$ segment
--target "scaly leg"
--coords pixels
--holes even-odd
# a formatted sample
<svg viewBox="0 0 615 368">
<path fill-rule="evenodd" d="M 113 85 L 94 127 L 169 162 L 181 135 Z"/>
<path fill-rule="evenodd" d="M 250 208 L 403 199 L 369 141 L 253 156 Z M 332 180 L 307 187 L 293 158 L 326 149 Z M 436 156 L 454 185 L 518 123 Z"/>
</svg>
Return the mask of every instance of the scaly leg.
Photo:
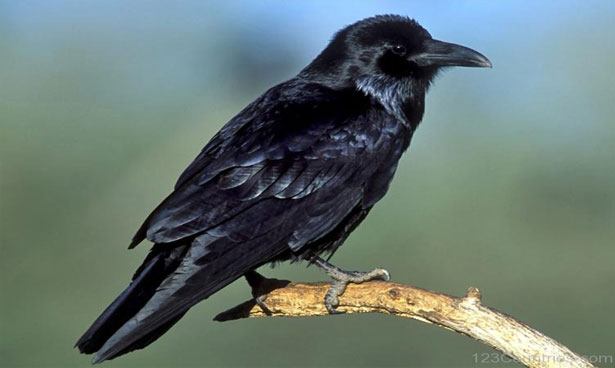
<svg viewBox="0 0 615 368">
<path fill-rule="evenodd" d="M 252 295 L 256 304 L 262 309 L 265 314 L 270 315 L 272 314 L 271 309 L 267 306 L 266 301 L 267 294 L 273 290 L 284 287 L 291 282 L 287 280 L 270 279 L 263 276 L 256 271 L 252 270 L 247 272 L 244 276 L 252 290 Z"/>
<path fill-rule="evenodd" d="M 378 279 L 387 281 L 391 278 L 387 270 L 378 268 L 368 272 L 354 271 L 346 271 L 341 269 L 321 258 L 315 255 L 310 261 L 325 271 L 333 280 L 332 285 L 326 294 L 324 300 L 325 306 L 330 314 L 335 314 L 344 313 L 337 310 L 337 306 L 339 305 L 339 298 L 344 292 L 348 283 L 360 283 Z"/>
</svg>

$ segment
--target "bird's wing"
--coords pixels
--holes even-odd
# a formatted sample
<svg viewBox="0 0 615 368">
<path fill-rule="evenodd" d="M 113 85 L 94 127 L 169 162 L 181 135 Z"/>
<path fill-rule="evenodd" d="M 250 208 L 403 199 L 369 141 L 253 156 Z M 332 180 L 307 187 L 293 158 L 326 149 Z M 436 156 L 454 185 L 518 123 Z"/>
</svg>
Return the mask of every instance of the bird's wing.
<svg viewBox="0 0 615 368">
<path fill-rule="evenodd" d="M 287 244 L 294 250 L 323 235 L 342 220 L 361 200 L 365 170 L 376 164 L 371 157 L 383 139 L 382 130 L 371 126 L 367 116 L 349 102 L 322 87 L 308 85 L 291 88 L 284 86 L 275 87 L 243 111 L 219 132 L 181 176 L 174 191 L 148 218 L 134 240 L 135 245 L 145 237 L 156 243 L 169 243 L 208 232 L 217 236 L 226 236 L 238 241 L 247 240 L 283 225 L 294 228 Z"/>
</svg>

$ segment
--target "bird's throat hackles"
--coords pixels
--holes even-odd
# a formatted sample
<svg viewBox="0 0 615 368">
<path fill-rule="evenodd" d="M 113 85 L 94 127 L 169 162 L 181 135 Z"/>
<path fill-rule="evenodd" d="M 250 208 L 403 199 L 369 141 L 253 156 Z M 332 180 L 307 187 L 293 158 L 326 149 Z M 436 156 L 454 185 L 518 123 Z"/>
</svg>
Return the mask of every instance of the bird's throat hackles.
<svg viewBox="0 0 615 368">
<path fill-rule="evenodd" d="M 380 104 L 391 114 L 401 121 L 408 128 L 414 129 L 418 123 L 404 110 L 404 106 L 412 105 L 417 106 L 424 106 L 425 90 L 425 86 L 417 86 L 408 78 L 401 79 L 382 75 L 377 76 L 369 75 L 359 77 L 356 81 L 356 88 L 363 93 L 374 99 Z M 422 110 L 420 114 L 422 118 Z"/>
</svg>

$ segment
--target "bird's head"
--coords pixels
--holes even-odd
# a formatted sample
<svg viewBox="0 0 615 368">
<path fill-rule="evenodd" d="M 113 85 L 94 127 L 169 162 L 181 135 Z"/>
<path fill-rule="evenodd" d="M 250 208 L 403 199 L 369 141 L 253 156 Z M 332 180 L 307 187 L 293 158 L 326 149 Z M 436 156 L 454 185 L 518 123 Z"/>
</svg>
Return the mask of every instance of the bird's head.
<svg viewBox="0 0 615 368">
<path fill-rule="evenodd" d="M 369 95 L 380 100 L 385 107 L 399 111 L 409 99 L 417 103 L 422 103 L 426 91 L 437 72 L 443 68 L 455 66 L 478 67 L 491 67 L 490 61 L 478 52 L 466 47 L 433 39 L 429 33 L 415 21 L 406 17 L 394 15 L 381 15 L 362 20 L 339 31 L 325 49 L 300 75 L 323 82 L 332 88 L 356 88 Z"/>
</svg>

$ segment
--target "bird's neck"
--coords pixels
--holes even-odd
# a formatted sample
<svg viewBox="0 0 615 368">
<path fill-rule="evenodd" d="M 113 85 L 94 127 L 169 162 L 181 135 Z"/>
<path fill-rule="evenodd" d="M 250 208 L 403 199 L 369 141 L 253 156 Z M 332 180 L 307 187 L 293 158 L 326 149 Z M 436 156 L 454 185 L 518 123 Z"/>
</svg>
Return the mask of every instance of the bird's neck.
<svg viewBox="0 0 615 368">
<path fill-rule="evenodd" d="M 356 84 L 357 89 L 373 99 L 392 115 L 398 119 L 405 125 L 414 130 L 421 121 L 424 111 L 425 94 L 428 87 L 409 79 L 396 79 L 384 76 L 365 76 L 357 79 Z"/>
</svg>

